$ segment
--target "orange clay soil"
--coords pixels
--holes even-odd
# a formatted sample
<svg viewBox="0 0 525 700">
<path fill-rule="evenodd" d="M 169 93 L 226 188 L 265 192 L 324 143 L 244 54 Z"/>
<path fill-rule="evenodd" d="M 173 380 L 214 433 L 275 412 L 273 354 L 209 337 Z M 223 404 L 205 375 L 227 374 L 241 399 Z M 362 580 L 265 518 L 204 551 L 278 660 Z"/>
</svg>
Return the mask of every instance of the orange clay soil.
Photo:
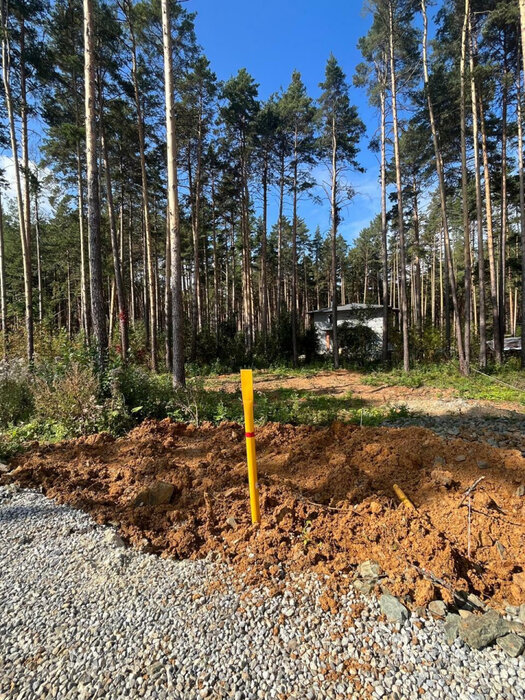
<svg viewBox="0 0 525 700">
<path fill-rule="evenodd" d="M 14 461 L 15 471 L 2 480 L 13 480 L 23 486 L 41 486 L 46 495 L 87 511 L 100 523 L 117 523 L 123 538 L 135 545 L 178 558 L 198 558 L 214 551 L 222 554 L 238 568 L 249 582 L 278 581 L 285 569 L 310 570 L 329 575 L 336 587 L 350 579 L 355 565 L 369 558 L 378 561 L 388 577 L 387 588 L 396 595 L 410 595 L 415 604 L 423 604 L 435 596 L 450 601 L 450 590 L 465 589 L 497 603 L 525 603 L 525 499 L 515 492 L 525 480 L 525 461 L 519 452 L 456 439 L 444 440 L 425 428 L 361 428 L 337 423 L 328 428 L 268 424 L 257 432 L 262 521 L 259 529 L 250 524 L 243 429 L 234 424 L 192 426 L 164 420 L 146 422 L 119 440 L 102 434 L 35 449 Z M 138 492 L 158 481 L 170 482 L 176 488 L 168 506 L 139 506 L 132 504 Z M 467 507 L 460 507 L 464 490 L 483 475 L 472 497 L 471 558 L 467 558 Z M 399 505 L 391 488 L 396 482 L 416 505 L 416 512 Z M 446 584 L 435 587 L 429 582 L 429 573 Z"/>
</svg>

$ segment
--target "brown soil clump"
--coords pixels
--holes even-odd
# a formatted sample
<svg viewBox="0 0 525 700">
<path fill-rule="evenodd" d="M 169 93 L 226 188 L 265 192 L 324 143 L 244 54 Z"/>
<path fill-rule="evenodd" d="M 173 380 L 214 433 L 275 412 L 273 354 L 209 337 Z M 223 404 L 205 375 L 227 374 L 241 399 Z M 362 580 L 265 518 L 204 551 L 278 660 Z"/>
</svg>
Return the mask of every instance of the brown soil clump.
<svg viewBox="0 0 525 700">
<path fill-rule="evenodd" d="M 262 519 L 260 528 L 250 523 L 243 429 L 233 424 L 192 426 L 166 420 L 146 422 L 120 440 L 103 434 L 34 449 L 14 462 L 15 470 L 1 480 L 14 480 L 22 486 L 40 486 L 48 496 L 90 512 L 98 522 L 118 524 L 121 535 L 130 543 L 167 556 L 198 558 L 214 551 L 222 554 L 252 581 L 279 580 L 285 569 L 318 571 L 336 582 L 366 558 L 376 560 L 388 577 L 386 584 L 391 594 L 411 596 L 419 605 L 432 597 L 432 587 L 422 582 L 429 573 L 443 581 L 439 594 L 450 601 L 450 590 L 463 589 L 515 605 L 525 602 L 525 497 L 517 496 L 517 487 L 525 481 L 525 461 L 519 452 L 456 439 L 446 441 L 425 428 L 361 428 L 337 423 L 327 428 L 270 424 L 257 431 L 257 442 Z M 467 507 L 459 507 L 465 490 L 481 475 L 485 476 L 472 495 L 471 558 L 467 558 Z M 141 495 L 160 482 L 174 486 L 169 502 L 155 505 Z M 415 512 L 399 505 L 391 488 L 396 482 L 415 505 Z M 435 458 L 448 477 L 436 479 Z M 477 461 L 487 462 L 490 467 L 480 472 Z"/>
</svg>

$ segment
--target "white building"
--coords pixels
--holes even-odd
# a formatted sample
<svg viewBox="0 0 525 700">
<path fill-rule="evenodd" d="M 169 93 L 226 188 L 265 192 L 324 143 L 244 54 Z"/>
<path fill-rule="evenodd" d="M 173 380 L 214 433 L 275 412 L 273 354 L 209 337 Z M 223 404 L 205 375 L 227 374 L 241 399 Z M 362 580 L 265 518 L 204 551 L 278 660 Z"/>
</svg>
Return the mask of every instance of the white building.
<svg viewBox="0 0 525 700">
<path fill-rule="evenodd" d="M 338 328 L 344 325 L 349 326 L 367 326 L 376 334 L 378 351 L 380 353 L 383 334 L 383 307 L 379 305 L 352 303 L 338 306 L 337 317 L 337 324 Z M 321 354 L 329 354 L 332 350 L 332 334 L 333 330 L 332 313 L 332 307 L 311 311 L 313 326 L 316 331 L 318 342 L 317 351 Z"/>
</svg>

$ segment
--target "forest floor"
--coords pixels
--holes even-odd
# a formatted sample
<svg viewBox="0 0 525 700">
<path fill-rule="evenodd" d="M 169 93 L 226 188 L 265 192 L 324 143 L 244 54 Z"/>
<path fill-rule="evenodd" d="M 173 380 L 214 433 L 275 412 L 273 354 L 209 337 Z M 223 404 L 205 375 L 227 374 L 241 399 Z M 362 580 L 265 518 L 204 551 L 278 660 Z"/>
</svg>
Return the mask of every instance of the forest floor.
<svg viewBox="0 0 525 700">
<path fill-rule="evenodd" d="M 13 460 L 1 481 L 39 488 L 49 497 L 89 512 L 97 522 L 115 524 L 124 539 L 136 547 L 176 558 L 199 558 L 218 554 L 236 568 L 243 584 L 264 582 L 277 591 L 288 571 L 315 571 L 328 582 L 325 606 L 336 609 L 337 595 L 349 587 L 357 565 L 370 558 L 379 563 L 385 577 L 381 583 L 412 606 L 424 605 L 436 597 L 451 603 L 453 592 L 462 589 L 500 606 L 525 604 L 525 465 L 522 428 L 507 424 L 498 442 L 464 426 L 448 428 L 444 437 L 422 427 L 363 427 L 336 422 L 327 427 L 268 424 L 256 430 L 262 513 L 261 528 L 251 526 L 247 496 L 243 428 L 233 423 L 191 425 L 169 421 L 147 421 L 120 439 L 101 434 L 32 449 Z M 294 380 L 294 386 L 335 392 L 358 386 L 349 372 Z M 397 483 L 416 506 L 414 510 L 400 506 L 392 488 Z M 472 497 L 472 516 L 469 536 L 465 490 L 482 477 Z M 419 391 L 411 391 L 412 401 L 446 401 Z M 282 381 L 257 379 L 256 388 L 282 386 Z M 381 400 L 369 387 L 363 387 L 373 401 Z M 385 387 L 382 399 L 390 394 Z"/>
</svg>

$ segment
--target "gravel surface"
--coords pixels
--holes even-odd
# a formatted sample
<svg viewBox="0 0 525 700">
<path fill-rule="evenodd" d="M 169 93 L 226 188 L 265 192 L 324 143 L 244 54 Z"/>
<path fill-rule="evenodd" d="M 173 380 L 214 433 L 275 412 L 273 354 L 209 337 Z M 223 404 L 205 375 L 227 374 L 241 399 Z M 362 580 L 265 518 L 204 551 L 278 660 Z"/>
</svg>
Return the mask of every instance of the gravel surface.
<svg viewBox="0 0 525 700">
<path fill-rule="evenodd" d="M 498 647 L 481 652 L 469 650 L 457 639 L 451 647 L 445 642 L 442 623 L 412 617 L 402 626 L 382 623 L 378 603 L 351 594 L 343 598 L 338 614 L 323 612 L 319 604 L 321 585 L 314 577 L 291 580 L 285 594 L 270 597 L 262 590 L 243 595 L 235 591 L 228 567 L 209 561 L 171 561 L 126 548 L 112 529 L 96 526 L 86 514 L 56 504 L 39 493 L 0 486 L 0 699 L 47 698 L 174 698 L 233 698 L 240 700 L 259 698 L 295 698 L 302 700 L 325 698 L 456 698 L 475 700 L 525 697 L 525 657 L 510 659 Z"/>
<path fill-rule="evenodd" d="M 525 434 L 524 430 L 525 414 L 515 414 L 503 416 L 479 416 L 462 409 L 463 404 L 468 403 L 463 400 L 455 400 L 454 405 L 460 407 L 450 411 L 450 415 L 433 415 L 426 413 L 411 412 L 405 417 L 399 417 L 392 421 L 384 421 L 384 425 L 390 427 L 396 427 L 419 426 L 428 428 L 442 437 L 448 439 L 460 438 L 468 441 L 479 442 L 486 442 L 492 446 L 507 449 L 518 449 L 525 454 Z"/>
</svg>

